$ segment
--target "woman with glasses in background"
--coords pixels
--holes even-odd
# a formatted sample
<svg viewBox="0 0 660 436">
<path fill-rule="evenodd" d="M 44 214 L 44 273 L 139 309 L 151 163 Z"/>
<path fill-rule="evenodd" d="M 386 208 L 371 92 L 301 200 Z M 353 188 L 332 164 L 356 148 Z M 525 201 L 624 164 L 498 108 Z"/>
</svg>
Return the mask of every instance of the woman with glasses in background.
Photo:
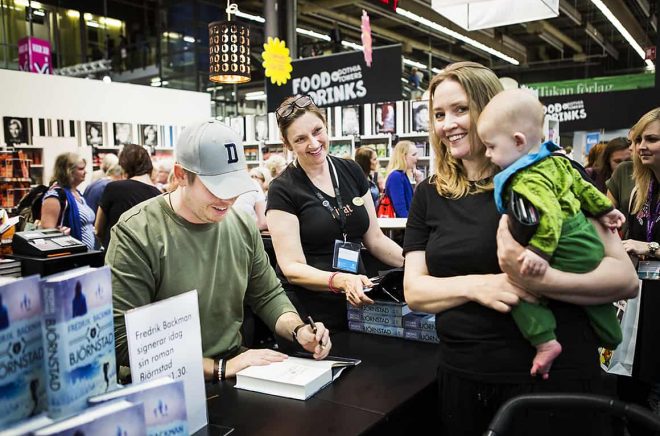
<svg viewBox="0 0 660 436">
<path fill-rule="evenodd" d="M 277 272 L 288 295 L 302 316 L 311 316 L 331 329 L 347 330 L 346 301 L 355 306 L 373 303 L 363 290 L 374 285 L 366 276 L 359 254 L 362 243 L 378 260 L 398 268 L 403 265 L 402 249 L 383 234 L 378 225 L 375 209 L 368 182 L 362 170 L 355 162 L 330 156 L 327 151 L 329 143 L 326 120 L 309 96 L 288 97 L 275 111 L 283 143 L 295 156 L 295 160 L 270 185 L 267 208 L 267 220 L 278 262 Z"/>
</svg>

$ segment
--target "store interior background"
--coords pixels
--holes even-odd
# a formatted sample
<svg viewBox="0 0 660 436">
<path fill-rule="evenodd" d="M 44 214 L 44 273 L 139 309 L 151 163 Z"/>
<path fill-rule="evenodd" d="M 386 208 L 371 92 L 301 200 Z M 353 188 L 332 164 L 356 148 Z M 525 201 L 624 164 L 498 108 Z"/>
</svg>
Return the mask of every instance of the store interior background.
<svg viewBox="0 0 660 436">
<path fill-rule="evenodd" d="M 296 0 L 235 1 L 240 11 L 237 21 L 250 25 L 253 69 L 251 82 L 240 85 L 218 85 L 208 81 L 208 22 L 225 19 L 226 1 L 112 0 L 54 0 L 43 2 L 24 0 L 0 0 L 0 69 L 18 70 L 18 41 L 28 35 L 50 41 L 54 71 L 60 75 L 181 90 L 209 93 L 211 117 L 227 117 L 265 114 L 264 71 L 261 67 L 263 44 L 267 36 L 277 36 L 287 41 L 293 59 L 360 49 L 360 18 L 363 9 L 369 13 L 375 47 L 400 43 L 403 49 L 401 80 L 403 101 L 418 98 L 428 85 L 429 78 L 450 62 L 470 60 L 489 66 L 501 77 L 508 77 L 520 84 L 588 79 L 607 76 L 626 76 L 629 86 L 648 91 L 648 101 L 640 106 L 654 107 L 660 99 L 660 91 L 653 61 L 644 60 L 591 0 L 559 0 L 560 15 L 555 18 L 470 32 L 464 31 L 434 11 L 429 0 L 399 0 L 397 13 L 379 0 Z M 642 49 L 656 46 L 658 41 L 657 22 L 658 0 L 604 0 Z M 516 65 L 423 25 L 411 17 L 420 16 L 465 35 L 519 61 Z M 561 144 L 583 149 L 587 131 L 566 132 L 560 126 Z M 626 134 L 626 125 L 592 127 L 601 133 L 601 141 Z M 23 115 L 11 113 L 15 98 L 9 89 L 2 97 L 3 115 Z M 51 111 L 70 114 L 66 94 L 62 94 Z M 121 112 L 122 102 L 130 103 L 129 98 L 119 96 L 111 106 L 113 111 Z M 417 88 L 410 79 L 413 67 L 421 72 L 421 83 Z M 613 111 L 633 111 L 635 120 L 645 111 L 638 108 L 613 108 Z M 161 123 L 175 123 L 172 115 Z M 158 107 L 158 99 L 147 110 Z M 189 114 L 184 105 L 180 113 Z M 120 56 L 123 48 L 127 57 Z"/>
</svg>

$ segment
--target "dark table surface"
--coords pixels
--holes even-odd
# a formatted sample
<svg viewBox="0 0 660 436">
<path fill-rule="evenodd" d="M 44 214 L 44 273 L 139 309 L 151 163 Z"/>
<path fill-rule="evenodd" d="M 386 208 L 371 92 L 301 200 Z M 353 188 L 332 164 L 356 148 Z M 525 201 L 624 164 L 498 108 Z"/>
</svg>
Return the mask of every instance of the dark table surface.
<svg viewBox="0 0 660 436">
<path fill-rule="evenodd" d="M 346 435 L 363 433 L 373 428 L 411 401 L 423 391 L 433 388 L 435 384 L 437 357 L 437 345 L 358 333 L 343 332 L 332 335 L 333 347 L 330 355 L 362 359 L 361 364 L 344 372 L 338 379 L 305 402 L 235 389 L 233 381 L 210 387 L 208 393 L 208 404 L 209 423 L 235 428 L 232 434 L 317 435 Z"/>
</svg>

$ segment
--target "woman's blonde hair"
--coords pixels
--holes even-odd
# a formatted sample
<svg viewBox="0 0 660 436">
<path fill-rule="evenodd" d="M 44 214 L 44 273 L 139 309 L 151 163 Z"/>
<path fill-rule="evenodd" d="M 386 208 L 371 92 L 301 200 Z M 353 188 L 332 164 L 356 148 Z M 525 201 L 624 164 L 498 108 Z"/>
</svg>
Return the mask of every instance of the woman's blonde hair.
<svg viewBox="0 0 660 436">
<path fill-rule="evenodd" d="M 55 182 L 60 186 L 64 188 L 71 188 L 73 180 L 73 175 L 79 162 L 87 162 L 76 153 L 67 152 L 57 156 L 53 170 L 53 175 L 50 182 L 51 184 Z"/>
<path fill-rule="evenodd" d="M 272 154 L 264 163 L 265 167 L 270 171 L 271 179 L 273 179 L 279 175 L 283 171 L 287 164 L 286 159 L 278 154 Z"/>
<path fill-rule="evenodd" d="M 647 194 L 651 183 L 655 176 L 651 168 L 643 165 L 638 153 L 637 148 L 641 142 L 644 130 L 652 123 L 660 120 L 660 106 L 643 115 L 635 125 L 631 129 L 629 136 L 633 142 L 634 151 L 632 156 L 633 164 L 633 178 L 637 192 L 630 213 L 635 214 L 639 212 L 642 208 L 647 199 Z"/>
<path fill-rule="evenodd" d="M 388 174 L 395 170 L 406 171 L 407 169 L 407 164 L 406 157 L 410 150 L 410 149 L 414 144 L 410 141 L 405 140 L 403 141 L 399 141 L 395 146 L 393 150 L 392 156 L 389 163 L 387 167 L 387 172 Z"/>
<path fill-rule="evenodd" d="M 478 153 L 484 156 L 481 173 L 494 173 L 498 171 L 497 167 L 485 158 L 485 148 L 477 135 L 477 121 L 481 112 L 491 98 L 504 89 L 496 76 L 489 68 L 474 62 L 457 62 L 449 65 L 432 79 L 429 86 L 429 109 L 433 107 L 433 101 L 434 93 L 439 84 L 446 80 L 456 81 L 466 93 L 470 120 L 470 127 L 468 135 L 472 155 Z M 430 183 L 434 183 L 439 194 L 445 197 L 456 199 L 474 193 L 489 191 L 493 189 L 493 183 L 491 179 L 473 186 L 468 179 L 466 171 L 461 161 L 456 159 L 452 156 L 448 146 L 441 141 L 434 128 L 434 110 L 430 109 L 429 114 L 429 120 L 431 144 L 435 154 L 435 172 Z"/>
</svg>

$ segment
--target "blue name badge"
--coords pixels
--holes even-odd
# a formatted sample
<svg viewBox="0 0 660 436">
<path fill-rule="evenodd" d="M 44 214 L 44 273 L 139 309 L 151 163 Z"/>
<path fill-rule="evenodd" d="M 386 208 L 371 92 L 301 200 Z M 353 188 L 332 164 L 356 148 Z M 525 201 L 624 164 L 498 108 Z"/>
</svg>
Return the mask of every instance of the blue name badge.
<svg viewBox="0 0 660 436">
<path fill-rule="evenodd" d="M 357 273 L 358 271 L 360 250 L 360 244 L 348 242 L 344 242 L 340 240 L 336 240 L 334 245 L 333 268 L 343 271 L 353 273 Z"/>
</svg>

